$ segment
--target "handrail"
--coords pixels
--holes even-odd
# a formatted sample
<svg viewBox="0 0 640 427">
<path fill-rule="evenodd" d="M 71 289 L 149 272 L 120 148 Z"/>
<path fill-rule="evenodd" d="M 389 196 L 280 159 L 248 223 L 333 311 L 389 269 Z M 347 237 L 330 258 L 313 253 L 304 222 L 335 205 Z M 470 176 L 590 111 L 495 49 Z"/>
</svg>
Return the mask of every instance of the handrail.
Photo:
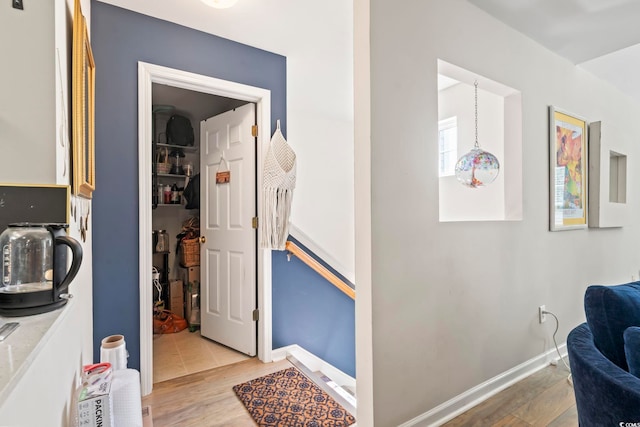
<svg viewBox="0 0 640 427">
<path fill-rule="evenodd" d="M 285 247 L 287 251 L 295 256 L 327 280 L 352 299 L 355 299 L 355 290 L 348 285 L 316 260 L 301 248 L 291 241 L 287 241 Z"/>
</svg>

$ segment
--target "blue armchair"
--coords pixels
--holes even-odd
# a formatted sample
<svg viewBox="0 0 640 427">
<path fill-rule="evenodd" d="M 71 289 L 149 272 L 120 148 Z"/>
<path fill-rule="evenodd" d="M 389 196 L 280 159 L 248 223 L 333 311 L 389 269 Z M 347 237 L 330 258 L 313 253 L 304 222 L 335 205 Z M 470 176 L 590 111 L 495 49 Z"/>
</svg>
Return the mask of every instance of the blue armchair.
<svg viewBox="0 0 640 427">
<path fill-rule="evenodd" d="M 590 286 L 585 292 L 585 311 L 587 322 L 580 325 L 571 331 L 567 339 L 567 344 L 577 406 L 580 427 L 596 427 L 640 424 L 640 379 L 628 372 L 628 366 L 624 344 L 624 331 L 631 326 L 640 326 L 640 281 L 616 286 Z M 637 353 L 640 361 L 640 348 L 626 350 Z"/>
</svg>

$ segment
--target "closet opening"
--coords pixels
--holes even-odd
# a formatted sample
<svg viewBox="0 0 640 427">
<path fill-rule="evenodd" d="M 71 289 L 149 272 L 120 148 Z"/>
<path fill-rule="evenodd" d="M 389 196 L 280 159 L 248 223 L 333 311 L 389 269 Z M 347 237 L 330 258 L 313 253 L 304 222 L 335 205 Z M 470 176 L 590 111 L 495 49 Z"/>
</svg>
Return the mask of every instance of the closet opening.
<svg viewBox="0 0 640 427">
<path fill-rule="evenodd" d="M 154 383 L 239 361 L 256 355 L 263 362 L 271 362 L 271 251 L 258 249 L 254 218 L 261 209 L 261 159 L 269 143 L 271 126 L 270 91 L 263 89 L 141 62 L 139 66 L 139 180 L 140 206 L 139 227 L 140 297 L 140 365 L 143 395 L 150 394 Z M 154 335 L 154 314 L 157 308 L 164 308 L 186 319 L 186 328 L 179 332 Z M 167 134 L 167 124 L 176 114 L 191 124 L 193 136 L 188 135 L 186 142 Z M 184 193 L 199 175 L 201 188 L 199 206 L 187 206 Z M 197 250 L 191 251 L 179 237 L 185 237 L 200 247 L 200 260 L 196 260 Z M 164 198 L 168 186 L 170 197 Z"/>
<path fill-rule="evenodd" d="M 201 122 L 248 104 L 246 101 L 154 83 L 152 87 L 152 123 L 154 142 L 154 157 L 155 169 L 152 192 L 153 208 L 152 212 L 153 264 L 154 278 L 152 287 L 154 306 L 153 362 L 153 384 L 159 382 L 245 360 L 251 356 L 202 335 L 200 304 L 202 294 L 200 287 L 205 281 L 201 280 L 200 249 L 200 218 L 207 216 L 207 206 L 201 206 L 199 192 L 201 176 L 201 157 L 204 153 L 201 141 Z M 180 117 L 185 119 L 177 130 L 168 122 L 173 118 Z M 191 125 L 192 134 L 184 131 Z M 255 164 L 246 166 L 256 169 Z"/>
</svg>

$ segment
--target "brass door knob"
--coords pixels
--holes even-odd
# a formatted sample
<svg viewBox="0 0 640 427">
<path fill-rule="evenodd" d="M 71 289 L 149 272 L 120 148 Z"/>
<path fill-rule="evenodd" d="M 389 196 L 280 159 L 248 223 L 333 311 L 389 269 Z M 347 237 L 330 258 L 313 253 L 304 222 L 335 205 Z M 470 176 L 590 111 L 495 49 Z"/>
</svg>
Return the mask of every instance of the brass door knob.
<svg viewBox="0 0 640 427">
<path fill-rule="evenodd" d="M 206 242 L 206 238 L 205 236 L 201 236 L 200 239 L 200 243 L 204 244 Z"/>
</svg>

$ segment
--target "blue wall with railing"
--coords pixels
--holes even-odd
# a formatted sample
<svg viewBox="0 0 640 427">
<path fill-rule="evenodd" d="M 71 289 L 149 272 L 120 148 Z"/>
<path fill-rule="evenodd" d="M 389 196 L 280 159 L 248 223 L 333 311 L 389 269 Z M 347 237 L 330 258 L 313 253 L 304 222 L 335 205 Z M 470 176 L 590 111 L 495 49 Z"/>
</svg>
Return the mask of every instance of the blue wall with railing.
<svg viewBox="0 0 640 427">
<path fill-rule="evenodd" d="M 351 376 L 355 378 L 355 302 L 349 297 L 293 255 L 289 262 L 285 251 L 274 251 L 272 256 L 273 272 L 272 287 L 273 307 L 273 349 L 290 345 L 297 344 Z M 290 239 L 307 252 L 317 259 L 313 253 L 294 239 Z"/>
</svg>

